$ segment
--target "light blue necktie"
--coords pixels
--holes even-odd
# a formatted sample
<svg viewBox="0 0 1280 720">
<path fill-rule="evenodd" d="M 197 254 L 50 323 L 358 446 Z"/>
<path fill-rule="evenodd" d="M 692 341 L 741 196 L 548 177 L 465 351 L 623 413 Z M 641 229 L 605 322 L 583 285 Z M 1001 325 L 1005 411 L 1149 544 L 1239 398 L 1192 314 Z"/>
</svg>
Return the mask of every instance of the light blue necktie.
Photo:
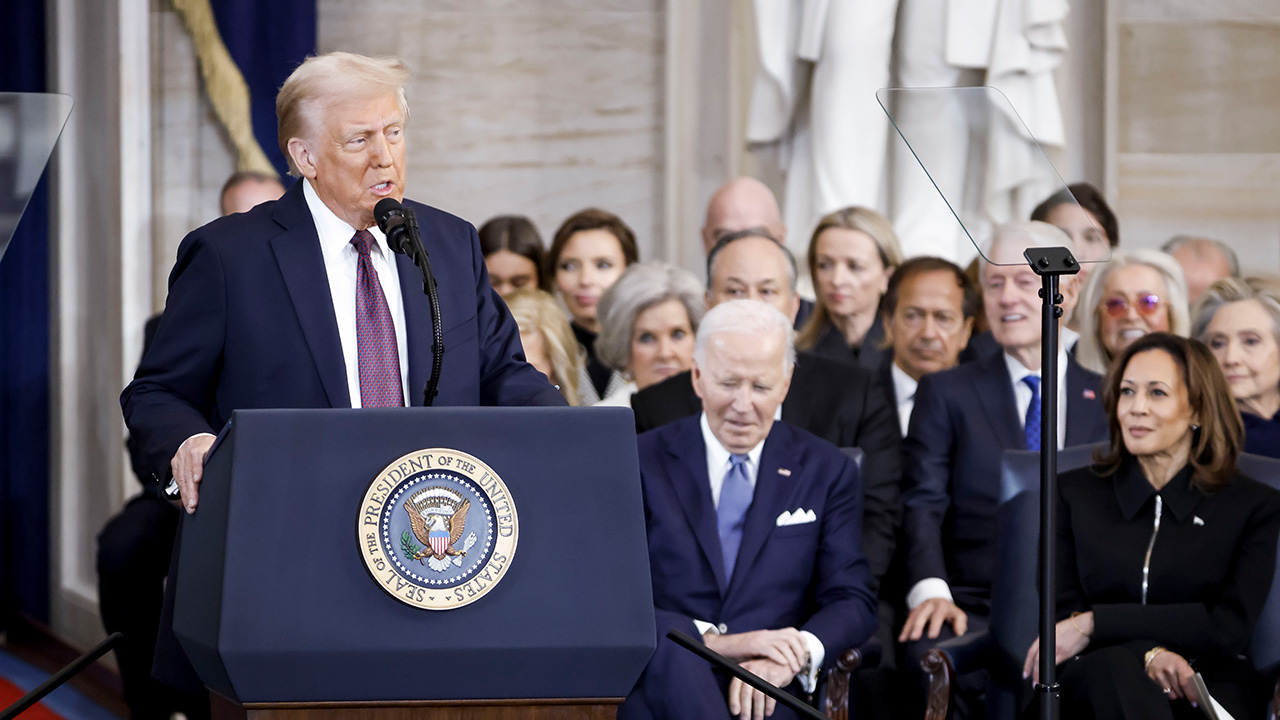
<svg viewBox="0 0 1280 720">
<path fill-rule="evenodd" d="M 1025 419 L 1025 441 L 1027 450 L 1037 451 L 1041 450 L 1041 400 L 1039 391 L 1041 378 L 1033 375 L 1028 375 L 1021 380 L 1031 389 L 1032 394 Z"/>
<path fill-rule="evenodd" d="M 734 454 L 731 458 L 731 466 L 725 474 L 721 488 L 717 510 L 719 535 L 721 542 L 726 579 L 731 578 L 742 538 L 746 515 L 753 498 L 753 489 L 748 475 L 747 456 Z"/>
</svg>

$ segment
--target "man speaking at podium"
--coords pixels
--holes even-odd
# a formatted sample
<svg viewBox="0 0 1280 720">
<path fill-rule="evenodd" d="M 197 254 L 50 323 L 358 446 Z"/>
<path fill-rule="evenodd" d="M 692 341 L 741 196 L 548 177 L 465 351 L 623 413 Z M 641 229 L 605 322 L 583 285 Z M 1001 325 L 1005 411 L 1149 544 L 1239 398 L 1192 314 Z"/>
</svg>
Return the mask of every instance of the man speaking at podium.
<svg viewBox="0 0 1280 720">
<path fill-rule="evenodd" d="M 431 315 L 420 272 L 406 256 L 393 254 L 375 221 L 374 206 L 385 197 L 403 201 L 406 174 L 407 70 L 399 60 L 333 53 L 307 59 L 284 83 L 277 97 L 279 141 L 297 181 L 280 200 L 214 221 L 190 233 L 181 244 L 170 278 L 167 304 L 153 343 L 121 398 L 125 420 L 159 479 L 170 468 L 188 513 L 196 510 L 204 456 L 234 409 L 380 407 L 420 404 L 433 359 Z M 444 346 L 438 405 L 564 405 L 564 401 L 542 374 L 525 362 L 515 322 L 490 288 L 475 229 L 462 218 L 410 201 L 438 282 Z"/>
<path fill-rule="evenodd" d="M 795 360 L 791 322 L 775 308 L 758 300 L 734 300 L 717 305 L 703 319 L 696 338 L 692 383 L 703 405 L 700 415 L 678 420 L 639 436 L 639 454 L 659 644 L 642 677 L 619 711 L 619 720 L 680 719 L 795 717 L 791 711 L 744 684 L 713 673 L 711 665 L 664 637 L 671 627 L 702 638 L 706 645 L 781 688 L 795 683 L 812 693 L 819 671 L 846 650 L 867 640 L 876 628 L 876 604 L 868 562 L 861 550 L 862 489 L 854 461 L 828 442 L 775 418 L 789 387 Z"/>
</svg>

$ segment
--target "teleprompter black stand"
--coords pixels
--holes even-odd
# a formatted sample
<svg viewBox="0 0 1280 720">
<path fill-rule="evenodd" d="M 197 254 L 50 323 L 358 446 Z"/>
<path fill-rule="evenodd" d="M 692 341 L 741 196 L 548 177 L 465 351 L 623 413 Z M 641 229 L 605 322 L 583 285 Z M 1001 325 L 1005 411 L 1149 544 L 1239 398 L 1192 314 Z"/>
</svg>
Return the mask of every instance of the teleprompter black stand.
<svg viewBox="0 0 1280 720">
<path fill-rule="evenodd" d="M 1042 299 L 1041 427 L 1040 458 L 1041 465 L 1040 580 L 1039 681 L 1035 685 L 1040 720 L 1058 720 L 1060 706 L 1060 688 L 1056 681 L 1056 632 L 1055 531 L 1058 418 L 1058 376 L 1059 320 L 1064 312 L 1058 305 L 1064 300 L 1059 291 L 1059 276 L 1079 273 L 1079 264 L 1068 249 L 1063 246 L 1025 249 L 1024 255 L 1033 270 L 1043 280 L 1040 295 Z"/>
<path fill-rule="evenodd" d="M 813 720 L 828 720 L 812 707 L 724 657 L 708 648 L 704 644 L 675 628 L 668 630 L 667 637 L 715 666 L 724 670 L 783 705 L 793 710 L 801 716 Z"/>
</svg>

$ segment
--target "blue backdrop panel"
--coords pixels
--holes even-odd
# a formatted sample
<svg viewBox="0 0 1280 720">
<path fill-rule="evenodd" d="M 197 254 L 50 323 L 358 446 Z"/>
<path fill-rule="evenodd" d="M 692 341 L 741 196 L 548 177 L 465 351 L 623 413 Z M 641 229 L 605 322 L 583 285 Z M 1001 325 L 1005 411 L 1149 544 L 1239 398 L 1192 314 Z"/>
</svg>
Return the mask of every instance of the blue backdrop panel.
<svg viewBox="0 0 1280 720">
<path fill-rule="evenodd" d="M 48 197 L 45 179 L 40 179 L 0 266 L 0 630 L 15 609 L 46 623 L 49 618 L 49 435 L 49 306 Z M 0 0 L 0 92 L 45 92 L 45 2 L 41 0 Z"/>
<path fill-rule="evenodd" d="M 315 0 L 212 0 L 212 6 L 219 31 L 230 54 L 244 76 L 250 90 L 252 117 L 255 136 L 264 151 L 282 177 L 287 174 L 287 165 L 283 154 L 278 147 L 275 99 L 279 87 L 293 70 L 309 55 L 316 52 L 317 13 Z"/>
</svg>

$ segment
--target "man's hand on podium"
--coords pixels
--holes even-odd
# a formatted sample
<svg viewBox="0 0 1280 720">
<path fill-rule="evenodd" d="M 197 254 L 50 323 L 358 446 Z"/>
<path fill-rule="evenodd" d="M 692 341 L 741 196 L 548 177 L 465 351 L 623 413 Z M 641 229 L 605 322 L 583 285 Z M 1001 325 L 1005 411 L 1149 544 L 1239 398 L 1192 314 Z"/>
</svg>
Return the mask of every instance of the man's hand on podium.
<svg viewBox="0 0 1280 720">
<path fill-rule="evenodd" d="M 179 487 L 182 507 L 190 514 L 194 512 L 198 501 L 198 486 L 202 479 L 204 463 L 208 452 L 216 439 L 215 435 L 204 433 L 189 437 L 180 447 L 171 461 L 172 474 Z"/>
</svg>

